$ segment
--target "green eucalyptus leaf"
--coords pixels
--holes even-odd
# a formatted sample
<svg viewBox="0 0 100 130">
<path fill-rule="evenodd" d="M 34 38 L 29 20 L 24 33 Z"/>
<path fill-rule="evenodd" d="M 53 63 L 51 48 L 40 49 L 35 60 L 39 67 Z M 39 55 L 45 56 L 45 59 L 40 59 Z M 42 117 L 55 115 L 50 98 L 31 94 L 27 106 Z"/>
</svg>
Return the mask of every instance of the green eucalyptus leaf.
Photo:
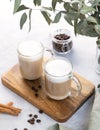
<svg viewBox="0 0 100 130">
<path fill-rule="evenodd" d="M 92 4 L 92 8 L 93 7 L 100 5 L 100 0 L 90 0 L 90 3 Z"/>
<path fill-rule="evenodd" d="M 42 6 L 43 9 L 46 10 L 52 11 L 52 8 L 50 7 L 46 7 Z"/>
<path fill-rule="evenodd" d="M 78 2 L 74 2 L 73 4 L 72 2 L 72 7 L 76 10 L 78 10 Z"/>
<path fill-rule="evenodd" d="M 67 14 L 65 16 L 64 14 L 64 18 L 72 27 L 73 25 L 73 24 L 71 20 Z"/>
<path fill-rule="evenodd" d="M 71 130 L 71 129 L 64 126 L 65 125 L 60 125 L 59 123 L 59 130 Z"/>
<path fill-rule="evenodd" d="M 97 33 L 98 34 L 100 35 L 100 25 L 96 25 L 94 26 Z"/>
<path fill-rule="evenodd" d="M 88 22 L 95 23 L 97 24 L 97 21 L 94 17 L 90 16 L 86 18 Z"/>
<path fill-rule="evenodd" d="M 64 3 L 64 9 L 68 11 L 69 11 L 69 10 L 71 7 L 69 2 L 65 2 L 67 3 Z"/>
<path fill-rule="evenodd" d="M 97 45 L 100 45 L 100 39 L 99 39 L 96 41 Z"/>
<path fill-rule="evenodd" d="M 24 6 L 26 5 L 23 5 L 19 6 L 19 7 L 16 12 L 23 11 L 21 10 L 29 9 L 29 7 Z"/>
<path fill-rule="evenodd" d="M 58 13 L 57 13 L 54 19 L 53 23 L 58 23 L 61 17 L 61 12 L 60 12 Z"/>
<path fill-rule="evenodd" d="M 74 12 L 69 12 L 67 13 L 68 17 L 72 20 L 75 20 L 79 17 L 80 13 L 78 12 L 72 11 Z"/>
<path fill-rule="evenodd" d="M 64 1 L 62 0 L 58 0 L 59 3 L 62 3 Z"/>
<path fill-rule="evenodd" d="M 21 3 L 21 0 L 15 0 L 14 5 L 14 12 L 12 13 L 16 13 Z"/>
<path fill-rule="evenodd" d="M 85 26 L 87 23 L 87 21 L 85 20 L 81 20 L 77 25 L 77 32 L 78 34 L 82 34 L 82 31 Z"/>
<path fill-rule="evenodd" d="M 99 9 L 97 13 L 96 11 L 92 16 L 96 18 L 98 24 L 100 25 L 100 14 Z"/>
<path fill-rule="evenodd" d="M 84 5 L 81 9 L 80 12 L 80 13 L 85 14 L 87 14 L 93 11 L 95 11 L 95 9 L 89 6 Z"/>
<path fill-rule="evenodd" d="M 87 26 L 87 27 L 83 29 L 82 35 L 84 35 L 92 37 L 97 37 L 98 36 L 96 32 L 95 33 L 94 29 L 89 26 Z"/>
<path fill-rule="evenodd" d="M 52 6 L 54 12 L 55 10 L 55 8 L 58 0 L 52 0 Z"/>
<path fill-rule="evenodd" d="M 40 6 L 41 4 L 41 0 L 33 0 L 34 5 L 36 6 Z"/>
<path fill-rule="evenodd" d="M 32 9 L 30 9 L 29 12 L 29 32 L 31 29 L 31 19 Z"/>
<path fill-rule="evenodd" d="M 59 130 L 59 123 L 58 125 L 57 123 L 53 125 L 48 128 L 47 130 Z"/>
<path fill-rule="evenodd" d="M 65 125 L 61 125 L 57 123 L 53 125 L 48 128 L 47 130 L 71 130 L 71 129 L 64 126 Z"/>
<path fill-rule="evenodd" d="M 20 20 L 20 29 L 22 29 L 24 24 L 25 24 L 25 23 L 27 19 L 27 14 L 25 13 L 23 13 Z"/>
<path fill-rule="evenodd" d="M 50 18 L 50 14 L 49 13 L 45 11 L 41 11 L 42 14 L 49 25 L 51 24 L 52 20 Z"/>
<path fill-rule="evenodd" d="M 76 36 L 77 33 L 77 24 L 78 20 L 77 18 L 74 22 L 74 32 Z"/>
<path fill-rule="evenodd" d="M 71 2 L 65 2 L 63 6 L 64 6 L 64 9 L 68 12 L 73 12 L 78 10 L 79 9 L 75 9 L 72 5 Z"/>
<path fill-rule="evenodd" d="M 77 25 L 77 33 L 83 35 L 93 37 L 97 37 L 98 35 L 94 29 L 94 26 L 92 25 L 88 25 L 87 20 L 85 19 L 83 20 L 81 20 Z"/>
</svg>

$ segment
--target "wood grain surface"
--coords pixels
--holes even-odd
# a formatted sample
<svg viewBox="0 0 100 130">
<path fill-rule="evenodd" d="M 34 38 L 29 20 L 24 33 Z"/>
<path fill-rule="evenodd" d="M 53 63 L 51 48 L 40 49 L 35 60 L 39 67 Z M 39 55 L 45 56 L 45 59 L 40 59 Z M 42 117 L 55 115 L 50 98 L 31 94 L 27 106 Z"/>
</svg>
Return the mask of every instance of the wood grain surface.
<svg viewBox="0 0 100 130">
<path fill-rule="evenodd" d="M 55 120 L 59 122 L 64 122 L 72 116 L 76 111 L 94 92 L 95 88 L 93 84 L 89 81 L 84 78 L 76 73 L 73 74 L 80 80 L 80 81 L 82 85 L 82 91 L 80 95 L 76 97 L 70 97 L 63 100 L 58 101 L 54 100 L 51 99 L 47 97 L 45 91 L 43 83 L 41 81 L 41 79 L 33 81 L 31 81 L 23 79 L 20 73 L 19 65 L 17 64 L 9 70 L 9 71 L 2 75 L 1 79 L 3 84 L 4 85 L 8 88 L 10 89 L 19 95 L 32 104 L 38 108 L 42 110 L 49 116 Z M 74 88 L 74 84 L 72 82 L 72 89 Z M 40 86 L 41 82 L 42 83 L 42 89 Z"/>
</svg>

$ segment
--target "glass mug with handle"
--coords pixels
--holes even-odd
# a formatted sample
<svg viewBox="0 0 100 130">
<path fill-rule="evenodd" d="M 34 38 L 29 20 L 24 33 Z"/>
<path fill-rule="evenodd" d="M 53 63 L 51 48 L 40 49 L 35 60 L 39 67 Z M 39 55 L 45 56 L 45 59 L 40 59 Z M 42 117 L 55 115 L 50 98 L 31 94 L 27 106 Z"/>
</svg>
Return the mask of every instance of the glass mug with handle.
<svg viewBox="0 0 100 130">
<path fill-rule="evenodd" d="M 72 65 L 70 61 L 64 58 L 60 57 L 59 58 L 55 57 L 56 58 L 53 58 L 49 60 L 44 64 L 44 68 L 45 82 L 45 89 L 47 96 L 48 96 L 53 99 L 57 100 L 61 100 L 67 98 L 69 96 L 76 96 L 80 94 L 81 93 L 81 89 L 82 89 L 80 81 L 73 75 L 72 70 Z M 74 82 L 74 86 L 78 89 L 73 91 L 72 92 L 71 85 L 72 81 L 71 83 L 72 80 Z"/>
<path fill-rule="evenodd" d="M 31 41 L 24 41 L 19 44 L 17 49 L 18 57 L 19 61 L 20 69 L 21 74 L 24 79 L 33 80 L 40 78 L 43 72 L 43 65 L 42 67 L 43 62 L 44 52 L 46 49 L 40 42 L 38 42 L 30 40 Z M 51 56 L 52 55 L 52 51 L 49 49 L 46 50 L 50 52 L 51 52 Z"/>
</svg>

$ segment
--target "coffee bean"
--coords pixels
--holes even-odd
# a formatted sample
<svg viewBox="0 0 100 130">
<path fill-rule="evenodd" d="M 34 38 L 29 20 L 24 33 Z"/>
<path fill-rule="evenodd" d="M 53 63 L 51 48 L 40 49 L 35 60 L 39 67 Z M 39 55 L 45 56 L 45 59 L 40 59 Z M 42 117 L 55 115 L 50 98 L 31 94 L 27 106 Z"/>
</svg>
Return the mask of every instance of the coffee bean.
<svg viewBox="0 0 100 130">
<path fill-rule="evenodd" d="M 70 38 L 71 37 L 65 34 L 58 34 L 54 37 L 58 40 L 66 40 Z"/>
<path fill-rule="evenodd" d="M 34 121 L 32 120 L 31 119 L 30 124 L 34 124 Z"/>
<path fill-rule="evenodd" d="M 34 118 L 38 118 L 38 114 L 37 116 L 35 113 Z"/>
<path fill-rule="evenodd" d="M 34 90 L 35 90 L 35 87 L 33 85 L 31 89 Z"/>
<path fill-rule="evenodd" d="M 32 117 L 32 114 L 29 114 L 29 117 Z"/>
<path fill-rule="evenodd" d="M 40 89 L 43 87 L 40 85 L 37 87 Z"/>
<path fill-rule="evenodd" d="M 26 128 L 24 128 L 24 130 L 29 130 Z"/>
<path fill-rule="evenodd" d="M 35 92 L 38 92 L 38 89 L 33 86 L 32 87 L 31 89 Z"/>
<path fill-rule="evenodd" d="M 27 121 L 27 122 L 31 124 L 34 124 L 34 120 L 30 119 Z"/>
<path fill-rule="evenodd" d="M 35 97 L 38 97 L 39 96 L 38 93 L 35 93 Z"/>
<path fill-rule="evenodd" d="M 36 122 L 39 123 L 42 121 L 39 119 L 37 119 Z"/>
<path fill-rule="evenodd" d="M 35 121 L 35 119 L 33 118 L 30 120 Z"/>
<path fill-rule="evenodd" d="M 38 89 L 35 88 L 35 92 L 38 92 Z"/>
<path fill-rule="evenodd" d="M 39 110 L 39 113 L 42 114 L 43 112 L 43 110 Z"/>
<path fill-rule="evenodd" d="M 29 120 L 26 121 L 30 123 L 30 118 Z"/>
</svg>

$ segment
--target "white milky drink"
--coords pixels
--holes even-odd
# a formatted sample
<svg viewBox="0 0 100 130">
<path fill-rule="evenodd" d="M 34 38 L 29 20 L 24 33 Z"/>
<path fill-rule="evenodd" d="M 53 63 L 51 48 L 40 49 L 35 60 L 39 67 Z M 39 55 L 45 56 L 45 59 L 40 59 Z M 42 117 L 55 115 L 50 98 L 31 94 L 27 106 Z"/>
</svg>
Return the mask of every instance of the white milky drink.
<svg viewBox="0 0 100 130">
<path fill-rule="evenodd" d="M 67 59 L 63 58 L 55 58 L 51 60 L 50 60 L 46 63 L 44 68 L 45 72 L 45 87 L 47 95 L 53 99 L 60 100 L 65 98 L 68 97 L 71 92 L 70 93 L 71 82 L 72 78 L 70 77 L 73 77 L 72 70 L 72 65 Z M 78 81 L 73 80 L 76 82 Z"/>
<path fill-rule="evenodd" d="M 39 42 L 29 41 L 25 41 L 23 42 L 20 44 L 19 44 L 18 48 L 17 52 L 18 50 L 18 55 L 20 67 L 21 73 L 23 77 L 24 78 L 30 80 L 34 80 L 39 78 L 40 76 L 41 78 L 42 73 L 42 69 L 43 53 L 43 48 L 42 44 L 38 43 Z"/>
</svg>

